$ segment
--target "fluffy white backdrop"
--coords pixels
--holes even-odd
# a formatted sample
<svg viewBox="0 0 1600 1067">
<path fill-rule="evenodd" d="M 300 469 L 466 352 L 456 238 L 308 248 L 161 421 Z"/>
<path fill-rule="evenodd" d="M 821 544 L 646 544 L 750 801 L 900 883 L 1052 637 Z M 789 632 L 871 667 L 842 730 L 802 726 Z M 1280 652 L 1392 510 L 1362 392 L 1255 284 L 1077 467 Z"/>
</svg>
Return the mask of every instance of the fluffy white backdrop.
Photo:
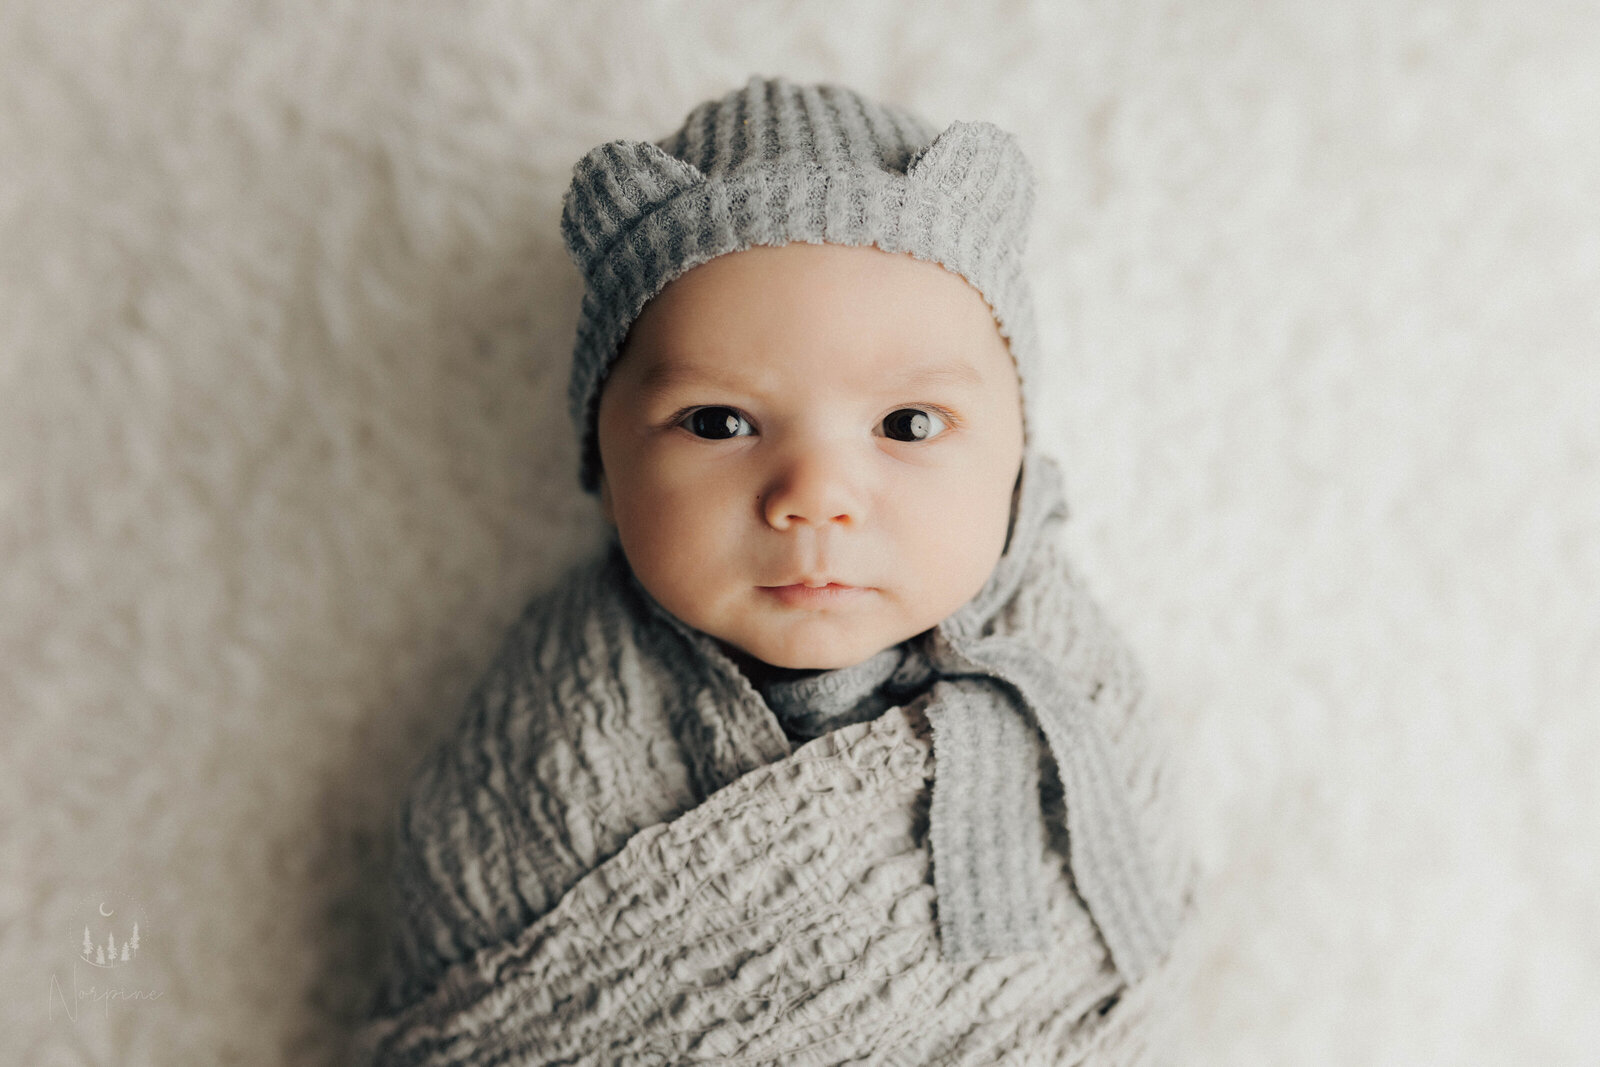
<svg viewBox="0 0 1600 1067">
<path fill-rule="evenodd" d="M 1590 3 L 1436 2 L 647 3 L 0 0 L 0 1061 L 34 1065 L 334 1064 L 370 990 L 384 933 L 388 819 L 405 773 L 454 717 L 505 626 L 529 597 L 598 543 L 599 514 L 578 489 L 562 392 L 579 284 L 559 242 L 558 204 L 574 160 L 605 138 L 662 136 L 698 101 L 758 73 L 843 82 L 943 121 L 986 117 L 1019 133 L 1041 182 L 1032 260 L 1051 372 L 1044 438 L 1068 474 L 1071 548 L 1146 663 L 1192 773 L 1192 813 L 1213 890 L 1186 1020 L 1193 1064 L 1582 1064 L 1600 1052 L 1600 104 L 1600 10 Z M 106 909 L 144 919 L 137 958 L 117 972 L 74 963 L 80 930 Z"/>
</svg>

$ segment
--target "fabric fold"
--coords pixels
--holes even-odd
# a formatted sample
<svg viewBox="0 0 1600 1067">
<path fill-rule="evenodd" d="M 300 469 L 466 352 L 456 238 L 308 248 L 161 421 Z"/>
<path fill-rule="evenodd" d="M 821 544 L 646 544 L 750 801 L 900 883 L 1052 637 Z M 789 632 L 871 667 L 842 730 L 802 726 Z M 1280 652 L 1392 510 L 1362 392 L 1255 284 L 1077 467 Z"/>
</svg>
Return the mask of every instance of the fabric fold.
<svg viewBox="0 0 1600 1067">
<path fill-rule="evenodd" d="M 1139 836 L 1137 824 L 1110 747 L 1083 692 L 1035 651 L 998 637 L 955 646 L 946 639 L 937 645 L 937 661 L 948 670 L 982 670 L 1010 685 L 1020 697 L 1046 740 L 1064 792 L 1072 875 L 1120 972 L 1131 982 L 1140 980 L 1164 956 L 1178 928 L 1179 906 L 1170 894 L 1164 894 Z M 1016 908 L 1017 895 L 992 875 L 974 886 L 985 898 L 975 906 L 984 910 Z M 993 920 L 983 929 L 996 931 L 997 941 L 973 944 L 960 933 L 962 950 L 996 954 L 1012 943 L 998 933 L 1024 921 L 1020 914 L 1013 920 Z M 969 719 L 993 718 L 1013 722 L 1012 710 L 992 700 L 966 712 Z M 976 799 L 983 794 L 972 792 L 963 760 L 952 793 Z M 969 726 L 963 742 L 983 746 L 995 743 Z M 1031 744 L 1026 757 L 1007 760 L 1014 774 L 1033 764 Z M 959 868 L 969 862 L 965 855 L 946 862 Z M 986 817 L 976 812 L 965 817 L 973 823 Z M 940 843 L 935 841 L 936 870 Z M 946 722 L 959 716 L 940 715 Z"/>
<path fill-rule="evenodd" d="M 1045 949 L 1049 941 L 1040 863 L 1044 847 L 1035 732 L 1022 716 L 1008 706 L 1008 697 L 991 679 L 962 678 L 934 683 L 925 712 L 932 728 L 936 770 L 930 810 L 930 837 L 943 956 L 955 963 Z"/>
<path fill-rule="evenodd" d="M 809 740 L 841 726 L 870 719 L 892 706 L 895 690 L 890 683 L 913 652 L 907 642 L 883 650 L 853 667 L 824 671 L 802 671 L 774 669 L 752 680 L 790 738 L 797 741 Z"/>
</svg>

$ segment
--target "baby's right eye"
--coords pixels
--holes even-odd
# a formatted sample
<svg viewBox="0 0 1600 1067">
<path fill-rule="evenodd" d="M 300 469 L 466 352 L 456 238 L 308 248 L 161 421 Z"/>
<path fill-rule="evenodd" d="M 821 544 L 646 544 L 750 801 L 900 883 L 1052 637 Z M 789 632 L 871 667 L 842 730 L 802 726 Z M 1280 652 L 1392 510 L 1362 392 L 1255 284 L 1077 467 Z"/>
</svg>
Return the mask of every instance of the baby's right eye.
<svg viewBox="0 0 1600 1067">
<path fill-rule="evenodd" d="M 695 409 L 679 423 L 696 436 L 712 440 L 721 440 L 744 435 L 740 433 L 741 425 L 753 433 L 753 427 L 734 409 L 721 406 L 711 406 Z"/>
</svg>

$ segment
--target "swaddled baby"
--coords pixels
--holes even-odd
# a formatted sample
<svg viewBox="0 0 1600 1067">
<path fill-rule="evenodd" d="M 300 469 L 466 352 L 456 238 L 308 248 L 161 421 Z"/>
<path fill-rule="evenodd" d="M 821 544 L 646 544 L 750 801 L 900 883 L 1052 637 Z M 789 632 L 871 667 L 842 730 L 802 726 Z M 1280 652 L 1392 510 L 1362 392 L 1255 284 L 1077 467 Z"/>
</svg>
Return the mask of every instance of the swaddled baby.
<svg viewBox="0 0 1600 1067">
<path fill-rule="evenodd" d="M 1013 137 L 988 123 L 957 122 L 944 130 L 841 88 L 761 79 L 700 106 L 663 142 L 608 142 L 579 162 L 563 209 L 563 236 L 587 283 L 569 393 L 588 488 L 615 532 L 607 549 L 533 602 L 513 629 L 457 730 L 420 768 L 398 824 L 396 970 L 365 1040 L 381 1063 L 1114 1063 L 1157 1060 L 1173 982 L 1172 943 L 1189 906 L 1194 870 L 1176 826 L 1160 737 L 1135 666 L 1061 556 L 1055 535 L 1066 515 L 1055 465 L 1031 446 L 1026 421 L 1037 369 L 1030 296 L 1020 265 L 1033 194 L 1031 172 Z"/>
</svg>

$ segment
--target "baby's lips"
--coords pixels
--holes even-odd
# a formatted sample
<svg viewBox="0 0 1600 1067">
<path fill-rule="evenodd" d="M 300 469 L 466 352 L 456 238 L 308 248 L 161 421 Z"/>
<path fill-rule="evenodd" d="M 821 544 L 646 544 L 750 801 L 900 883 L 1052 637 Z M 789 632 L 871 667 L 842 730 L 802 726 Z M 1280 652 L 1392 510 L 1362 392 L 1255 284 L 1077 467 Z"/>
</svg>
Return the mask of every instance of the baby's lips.
<svg viewBox="0 0 1600 1067">
<path fill-rule="evenodd" d="M 800 574 L 782 581 L 765 584 L 764 588 L 783 588 L 793 586 L 804 586 L 808 588 L 820 588 L 832 585 L 848 588 L 856 588 L 855 584 L 829 575 L 814 572 Z"/>
<path fill-rule="evenodd" d="M 780 587 L 764 587 L 764 591 L 782 603 L 791 607 L 824 608 L 853 602 L 871 592 L 868 588 L 833 584 L 822 586 L 808 586 L 798 583 Z"/>
</svg>

